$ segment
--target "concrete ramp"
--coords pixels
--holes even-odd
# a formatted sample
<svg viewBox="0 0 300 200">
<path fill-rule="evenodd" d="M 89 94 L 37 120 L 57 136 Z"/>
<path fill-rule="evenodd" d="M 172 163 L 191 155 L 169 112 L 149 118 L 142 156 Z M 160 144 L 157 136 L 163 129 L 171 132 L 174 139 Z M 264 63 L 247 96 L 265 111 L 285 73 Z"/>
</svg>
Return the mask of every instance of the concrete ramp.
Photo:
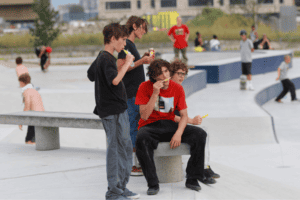
<svg viewBox="0 0 300 200">
<path fill-rule="evenodd" d="M 218 145 L 216 146 L 225 145 L 238 145 L 261 144 L 272 144 L 276 143 L 276 139 L 275 139 L 273 130 L 272 121 L 268 115 L 264 117 L 239 117 L 217 118 L 208 118 L 204 120 L 201 126 L 206 130 L 209 135 L 210 145 Z"/>
</svg>

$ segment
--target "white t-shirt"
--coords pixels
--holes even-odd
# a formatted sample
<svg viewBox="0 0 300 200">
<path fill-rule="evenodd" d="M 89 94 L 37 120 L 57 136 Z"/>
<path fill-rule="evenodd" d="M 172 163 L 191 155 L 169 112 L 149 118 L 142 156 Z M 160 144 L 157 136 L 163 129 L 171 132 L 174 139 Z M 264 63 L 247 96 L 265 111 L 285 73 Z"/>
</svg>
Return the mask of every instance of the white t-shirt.
<svg viewBox="0 0 300 200">
<path fill-rule="evenodd" d="M 282 80 L 287 79 L 287 73 L 289 68 L 289 64 L 288 64 L 284 61 L 280 64 L 279 68 L 282 69 L 280 71 L 280 75 L 279 80 Z"/>
<path fill-rule="evenodd" d="M 253 44 L 251 40 L 249 39 L 248 39 L 244 41 L 242 40 L 240 41 L 240 45 L 241 51 L 240 49 L 241 55 L 241 62 L 244 63 L 250 63 L 252 62 L 251 51 L 252 47 L 253 49 Z"/>
<path fill-rule="evenodd" d="M 211 39 L 210 42 L 210 48 L 216 47 L 220 45 L 220 44 L 219 40 L 215 39 Z"/>
</svg>

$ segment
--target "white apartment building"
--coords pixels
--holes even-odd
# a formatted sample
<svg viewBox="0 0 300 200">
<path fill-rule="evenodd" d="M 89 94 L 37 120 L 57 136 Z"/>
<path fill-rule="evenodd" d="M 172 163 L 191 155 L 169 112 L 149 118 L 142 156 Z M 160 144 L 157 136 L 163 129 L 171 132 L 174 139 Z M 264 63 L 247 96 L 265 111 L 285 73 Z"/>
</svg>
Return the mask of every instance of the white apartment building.
<svg viewBox="0 0 300 200">
<path fill-rule="evenodd" d="M 99 0 L 79 0 L 79 4 L 84 8 L 84 12 L 87 14 L 97 13 L 98 15 L 99 9 Z"/>
<path fill-rule="evenodd" d="M 137 16 L 158 14 L 156 13 L 160 12 L 171 11 L 176 11 L 182 16 L 195 16 L 201 13 L 203 8 L 208 7 L 218 8 L 227 13 L 237 13 L 246 14 L 244 9 L 241 9 L 239 5 L 248 3 L 256 0 L 99 0 L 99 18 L 120 18 L 124 16 L 137 15 Z M 267 13 L 280 13 L 280 6 L 291 6 L 295 5 L 294 0 L 257 0 L 262 3 L 257 7 L 260 14 Z"/>
</svg>

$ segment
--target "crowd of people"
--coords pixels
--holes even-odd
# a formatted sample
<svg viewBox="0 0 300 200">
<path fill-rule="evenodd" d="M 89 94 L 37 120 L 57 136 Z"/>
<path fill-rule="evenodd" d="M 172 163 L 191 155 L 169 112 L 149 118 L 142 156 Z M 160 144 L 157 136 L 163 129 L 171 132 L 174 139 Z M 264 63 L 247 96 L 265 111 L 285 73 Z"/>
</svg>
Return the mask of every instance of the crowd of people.
<svg viewBox="0 0 300 200">
<path fill-rule="evenodd" d="M 189 34 L 189 30 L 180 17 L 176 18 L 178 23 L 169 30 L 168 35 L 174 45 L 175 60 L 171 62 L 155 58 L 155 54 L 148 52 L 141 56 L 135 44 L 136 39 L 141 39 L 148 30 L 148 23 L 145 19 L 132 15 L 124 26 L 117 23 L 112 23 L 104 27 L 103 31 L 104 39 L 104 50 L 99 53 L 96 59 L 88 69 L 87 76 L 95 85 L 95 105 L 94 113 L 101 118 L 107 139 L 106 165 L 108 188 L 105 196 L 106 200 L 115 199 L 138 199 L 140 195 L 131 191 L 126 187 L 131 176 L 144 176 L 148 185 L 147 195 L 156 195 L 160 189 L 154 161 L 154 151 L 158 146 L 159 142 L 169 142 L 172 150 L 184 143 L 190 144 L 190 157 L 187 165 L 185 187 L 198 192 L 201 188 L 198 181 L 207 184 L 214 184 L 220 175 L 214 172 L 210 166 L 208 153 L 209 149 L 208 140 L 209 134 L 199 126 L 203 122 L 200 114 L 192 118 L 187 113 L 187 107 L 184 89 L 181 85 L 188 72 L 186 51 Z M 24 111 L 45 111 L 42 100 L 37 90 L 33 87 L 28 70 L 22 63 L 22 57 L 17 57 L 16 62 L 16 71 L 22 92 Z M 251 40 L 247 38 L 245 29 L 240 32 L 241 39 L 240 43 L 242 64 L 242 74 L 247 75 L 248 89 L 253 90 L 251 71 L 252 60 L 251 54 L 254 50 L 254 37 L 258 38 L 254 27 L 250 35 Z M 295 89 L 293 85 L 286 75 L 291 57 L 287 56 L 278 69 L 278 80 L 282 81 L 284 91 L 277 97 L 276 101 L 281 103 L 281 98 L 290 90 L 293 100 L 296 100 Z M 37 55 L 41 60 L 41 68 L 44 72 L 50 64 L 50 50 L 45 47 L 36 50 Z M 210 42 L 210 51 L 220 51 L 220 42 L 215 34 Z M 34 144 L 34 127 L 29 125 L 25 142 L 29 144 Z M 203 41 L 198 31 L 194 46 L 204 46 Z M 143 64 L 149 64 L 147 71 L 148 81 L 145 81 L 144 68 Z M 266 37 L 259 45 L 270 47 L 269 41 Z M 179 60 L 179 52 L 181 52 L 183 59 Z M 116 51 L 119 56 L 114 57 Z"/>
<path fill-rule="evenodd" d="M 171 63 L 161 59 L 155 59 L 155 55 L 145 54 L 141 57 L 134 43 L 136 39 L 141 39 L 146 32 L 148 24 L 146 20 L 132 15 L 125 25 L 114 23 L 107 25 L 103 31 L 105 47 L 99 54 L 97 58 L 88 70 L 88 78 L 95 83 L 95 97 L 96 105 L 94 112 L 102 119 L 107 138 L 107 172 L 108 190 L 106 194 L 106 199 L 120 199 L 139 198 L 140 195 L 128 190 L 127 184 L 131 175 L 143 175 L 146 179 L 148 187 L 147 195 L 156 195 L 160 189 L 154 161 L 154 151 L 160 142 L 170 141 L 170 148 L 178 148 L 182 142 L 187 143 L 191 146 L 191 156 L 186 170 L 187 174 L 186 187 L 193 190 L 199 191 L 201 188 L 198 181 L 208 184 L 212 184 L 216 182 L 214 178 L 220 178 L 218 174 L 214 173 L 205 160 L 205 150 L 207 134 L 203 129 L 196 125 L 200 125 L 203 118 L 199 115 L 193 118 L 188 117 L 184 90 L 181 84 L 188 71 L 186 53 L 187 41 L 189 33 L 185 25 L 180 24 L 181 19 L 177 18 L 178 26 L 171 28 L 169 32 L 170 39 L 174 41 L 174 50 L 176 59 Z M 145 81 L 143 64 L 150 64 L 147 73 L 149 80 Z M 179 51 L 183 54 L 183 62 L 178 59 Z M 119 54 L 117 59 L 112 55 L 115 51 Z"/>
</svg>

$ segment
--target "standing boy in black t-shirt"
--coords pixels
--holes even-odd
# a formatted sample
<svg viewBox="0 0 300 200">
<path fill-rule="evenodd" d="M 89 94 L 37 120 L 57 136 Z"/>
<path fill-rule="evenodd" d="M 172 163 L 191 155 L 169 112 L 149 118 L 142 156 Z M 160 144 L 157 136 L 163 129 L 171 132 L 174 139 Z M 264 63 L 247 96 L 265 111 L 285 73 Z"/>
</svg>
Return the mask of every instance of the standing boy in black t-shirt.
<svg viewBox="0 0 300 200">
<path fill-rule="evenodd" d="M 136 38 L 141 39 L 144 34 L 147 33 L 147 22 L 145 19 L 135 16 L 131 16 L 128 20 L 126 24 L 127 28 L 129 32 L 128 40 L 127 38 L 126 43 L 125 49 L 132 54 L 135 58 L 134 62 L 134 66 L 129 67 L 123 79 L 125 85 L 128 101 L 127 101 L 129 117 L 130 125 L 130 136 L 132 141 L 133 149 L 133 155 L 134 161 L 131 173 L 132 176 L 142 176 L 143 174 L 141 168 L 138 163 L 135 154 L 135 145 L 138 125 L 139 117 L 140 119 L 139 112 L 139 106 L 135 104 L 135 99 L 137 91 L 141 83 L 145 81 L 145 77 L 143 64 L 149 64 L 154 58 L 154 56 L 149 56 L 149 53 L 147 53 L 141 58 L 139 53 L 134 43 Z M 124 51 L 120 51 L 117 62 L 118 67 L 123 65 L 125 60 L 126 55 Z"/>
<path fill-rule="evenodd" d="M 117 70 L 116 59 L 113 55 L 114 51 L 119 52 L 123 50 L 126 43 L 126 39 L 128 34 L 126 30 L 117 23 L 113 23 L 104 27 L 103 31 L 105 48 L 103 52 L 97 57 L 95 75 L 95 93 L 96 107 L 95 111 L 101 118 L 106 133 L 107 139 L 106 166 L 108 185 L 108 190 L 106 193 L 106 199 L 108 200 L 137 198 L 141 195 L 131 192 L 125 187 L 129 180 L 132 163 L 132 146 L 129 131 L 129 122 L 127 110 L 127 97 L 125 87 L 122 80 L 127 70 L 134 58 L 134 56 L 129 54 L 126 57 L 124 65 Z"/>
</svg>

